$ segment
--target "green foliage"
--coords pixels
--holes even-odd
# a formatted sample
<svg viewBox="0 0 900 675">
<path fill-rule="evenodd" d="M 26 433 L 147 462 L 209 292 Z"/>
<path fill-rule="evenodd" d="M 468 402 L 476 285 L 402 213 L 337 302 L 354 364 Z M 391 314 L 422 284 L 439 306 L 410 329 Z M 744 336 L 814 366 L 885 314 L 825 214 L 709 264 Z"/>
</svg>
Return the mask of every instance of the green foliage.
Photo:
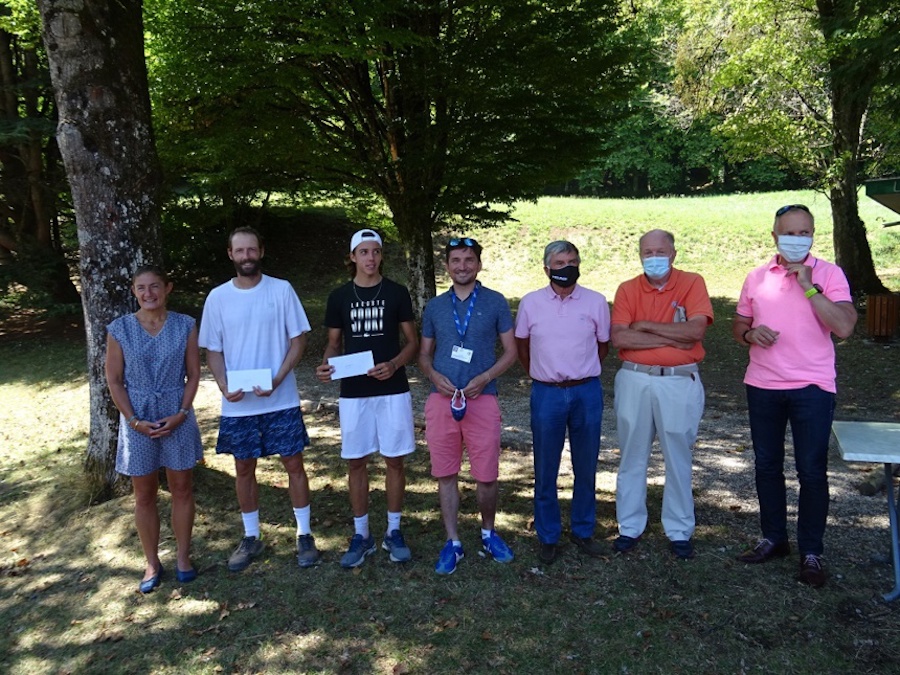
<svg viewBox="0 0 900 675">
<path fill-rule="evenodd" d="M 764 156 L 728 156 L 726 142 L 719 130 L 723 116 L 712 108 L 699 105 L 679 83 L 677 69 L 694 65 L 694 60 L 685 59 L 685 35 L 689 33 L 690 9 L 688 3 L 645 0 L 633 5 L 635 12 L 633 32 L 637 37 L 636 46 L 649 74 L 647 83 L 630 97 L 624 107 L 624 120 L 610 129 L 602 147 L 602 154 L 580 176 L 574 191 L 578 193 L 605 196 L 638 196 L 743 190 L 778 189 L 788 187 L 794 182 L 784 171 L 772 170 L 772 162 Z M 566 193 L 572 193 L 573 185 L 566 185 Z"/>
<path fill-rule="evenodd" d="M 74 233 L 73 224 L 64 217 L 69 201 L 63 169 L 55 139 L 57 117 L 47 61 L 40 38 L 40 20 L 36 3 L 28 0 L 1 0 L 0 7 L 0 85 L 4 96 L 0 97 L 0 244 L 0 296 L 5 304 L 46 309 L 78 302 L 78 294 L 70 279 L 70 272 L 64 254 Z"/>
<path fill-rule="evenodd" d="M 784 188 L 793 187 L 798 187 L 805 184 L 795 176 L 782 167 L 776 158 L 769 156 L 762 156 L 749 161 L 738 163 L 733 169 L 732 183 L 737 191 L 762 191 L 769 190 L 776 186 Z"/>
<path fill-rule="evenodd" d="M 667 194 L 683 194 L 700 189 L 724 189 L 725 157 L 723 145 L 707 119 L 691 119 L 686 115 L 679 115 L 666 108 L 669 101 L 657 96 L 648 98 L 657 100 L 637 100 L 628 118 L 618 125 L 603 147 L 604 156 L 580 176 L 582 193 L 605 196 L 659 196 Z"/>
<path fill-rule="evenodd" d="M 12 263 L 0 266 L 0 304 L 14 310 L 26 309 L 41 309 L 46 315 L 71 313 L 80 311 L 77 294 L 66 299 L 68 302 L 62 300 L 59 294 L 53 292 L 60 277 L 67 278 L 68 270 L 60 270 L 61 262 L 59 258 L 47 256 L 44 250 L 26 240 L 21 243 L 15 259 Z"/>
<path fill-rule="evenodd" d="M 41 29 L 40 18 L 37 3 L 32 0 L 0 0 L 0 30 L 16 36 L 21 42 L 22 46 L 28 49 L 39 49 L 41 45 Z"/>
<path fill-rule="evenodd" d="M 879 159 L 896 155 L 896 144 L 886 150 L 894 124 L 863 125 L 859 155 L 848 165 L 833 150 L 837 124 L 833 105 L 862 96 L 856 104 L 881 119 L 890 86 L 872 86 L 883 79 L 891 62 L 900 58 L 900 36 L 897 31 L 900 15 L 894 2 L 857 3 L 852 11 L 835 10 L 831 19 L 827 13 L 829 3 L 809 0 L 788 4 L 766 0 L 741 0 L 726 4 L 701 1 L 690 2 L 691 18 L 680 40 L 676 63 L 676 89 L 686 105 L 700 111 L 714 111 L 722 117 L 717 129 L 725 138 L 731 159 L 745 160 L 768 156 L 826 188 L 844 171 L 855 170 L 859 161 L 865 174 L 878 173 Z"/>
<path fill-rule="evenodd" d="M 629 38 L 613 0 L 476 2 L 450 6 L 437 1 L 307 2 L 284 3 L 275 0 L 238 4 L 223 1 L 153 0 L 147 3 L 151 76 L 161 154 L 173 175 L 184 176 L 198 193 L 247 197 L 272 190 L 302 192 L 323 188 L 379 197 L 390 209 L 401 231 L 408 227 L 403 213 L 413 214 L 427 226 L 452 216 L 488 220 L 499 215 L 492 207 L 537 194 L 549 182 L 568 178 L 597 154 L 605 129 L 614 121 L 612 104 L 623 97 L 638 79 Z"/>
<path fill-rule="evenodd" d="M 786 4 L 777 0 L 738 0 L 725 5 L 707 0 L 691 0 L 693 13 L 680 48 L 678 88 L 692 107 L 717 112 L 723 119 L 717 130 L 725 137 L 730 156 L 741 159 L 771 156 L 782 166 L 803 175 L 830 197 L 837 258 L 855 291 L 873 293 L 886 290 L 874 270 L 871 252 L 859 215 L 856 195 L 860 180 L 879 166 L 887 166 L 895 162 L 878 162 L 885 142 L 872 135 L 878 128 L 867 124 L 870 115 L 884 104 L 882 96 L 900 59 L 900 6 L 893 0 L 803 0 Z"/>
</svg>

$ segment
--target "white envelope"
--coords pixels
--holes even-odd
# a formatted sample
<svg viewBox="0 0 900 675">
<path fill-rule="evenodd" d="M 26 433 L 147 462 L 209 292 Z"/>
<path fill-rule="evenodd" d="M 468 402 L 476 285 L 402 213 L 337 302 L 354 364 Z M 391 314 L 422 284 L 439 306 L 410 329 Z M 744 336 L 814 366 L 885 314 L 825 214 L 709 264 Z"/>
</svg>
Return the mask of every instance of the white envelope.
<svg viewBox="0 0 900 675">
<path fill-rule="evenodd" d="M 270 369 L 248 369 L 246 370 L 233 370 L 227 372 L 227 388 L 229 392 L 234 392 L 241 389 L 245 392 L 251 392 L 256 385 L 264 391 L 268 391 L 272 389 L 272 378 Z"/>
<path fill-rule="evenodd" d="M 334 380 L 361 375 L 365 375 L 368 371 L 374 367 L 373 352 L 371 350 L 367 351 L 328 358 L 328 364 L 336 368 L 331 377 Z"/>
</svg>

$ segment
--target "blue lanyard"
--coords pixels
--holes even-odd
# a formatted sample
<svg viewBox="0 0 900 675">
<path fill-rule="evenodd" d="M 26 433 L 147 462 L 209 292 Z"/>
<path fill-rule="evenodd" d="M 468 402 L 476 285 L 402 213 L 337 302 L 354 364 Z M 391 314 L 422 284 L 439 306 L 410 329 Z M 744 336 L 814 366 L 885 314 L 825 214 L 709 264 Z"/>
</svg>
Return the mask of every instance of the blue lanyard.
<svg viewBox="0 0 900 675">
<path fill-rule="evenodd" d="M 460 337 L 460 346 L 463 346 L 463 342 L 465 338 L 472 313 L 477 298 L 478 290 L 480 286 L 480 282 L 476 282 L 475 286 L 472 292 L 465 318 L 465 322 L 461 324 L 456 306 L 457 298 L 455 292 L 451 287 L 451 297 L 454 319 L 457 331 Z"/>
</svg>

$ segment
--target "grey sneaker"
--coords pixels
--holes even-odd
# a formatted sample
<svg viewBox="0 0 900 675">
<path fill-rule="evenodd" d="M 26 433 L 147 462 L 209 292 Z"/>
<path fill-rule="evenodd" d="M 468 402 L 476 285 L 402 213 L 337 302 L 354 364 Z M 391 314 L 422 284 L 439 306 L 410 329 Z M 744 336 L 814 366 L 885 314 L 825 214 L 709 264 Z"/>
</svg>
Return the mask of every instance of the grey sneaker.
<svg viewBox="0 0 900 675">
<path fill-rule="evenodd" d="M 297 561 L 300 568 L 307 568 L 315 566 L 319 562 L 320 556 L 320 552 L 316 549 L 314 538 L 311 534 L 297 536 Z"/>
<path fill-rule="evenodd" d="M 364 539 L 362 535 L 356 534 L 351 540 L 348 550 L 342 557 L 340 563 L 343 568 L 354 568 L 360 566 L 364 561 L 367 556 L 373 554 L 376 550 L 377 546 L 374 537 L 370 536 Z"/>
<path fill-rule="evenodd" d="M 382 548 L 389 553 L 390 560 L 393 562 L 408 562 L 411 558 L 411 551 L 406 545 L 402 533 L 398 528 L 388 533 L 386 533 L 382 544 Z"/>
<path fill-rule="evenodd" d="M 254 536 L 245 536 L 241 541 L 239 545 L 231 555 L 228 561 L 228 569 L 233 572 L 238 572 L 247 568 L 250 564 L 253 558 L 257 557 L 265 548 L 264 543 L 258 538 Z"/>
</svg>

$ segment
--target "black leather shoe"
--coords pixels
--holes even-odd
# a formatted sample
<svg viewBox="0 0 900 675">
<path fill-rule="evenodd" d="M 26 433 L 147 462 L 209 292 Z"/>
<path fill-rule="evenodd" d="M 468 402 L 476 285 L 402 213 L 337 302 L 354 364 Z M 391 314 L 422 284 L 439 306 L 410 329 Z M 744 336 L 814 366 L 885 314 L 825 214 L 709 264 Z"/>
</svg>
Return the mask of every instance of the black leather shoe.
<svg viewBox="0 0 900 675">
<path fill-rule="evenodd" d="M 764 563 L 776 558 L 784 557 L 790 554 L 790 545 L 788 541 L 784 541 L 776 543 L 764 538 L 760 540 L 755 547 L 736 556 L 736 560 L 749 564 L 759 564 Z"/>
<path fill-rule="evenodd" d="M 636 537 L 630 537 L 626 535 L 620 535 L 613 541 L 613 546 L 614 552 L 624 554 L 631 552 L 636 548 L 640 540 L 640 536 Z"/>
<path fill-rule="evenodd" d="M 548 565 L 553 563 L 557 559 L 558 549 L 557 544 L 541 543 L 540 545 L 539 558 L 540 562 Z"/>
<path fill-rule="evenodd" d="M 693 545 L 690 540 L 674 540 L 670 542 L 670 550 L 675 557 L 681 560 L 688 560 L 695 557 L 695 553 Z"/>
<path fill-rule="evenodd" d="M 603 554 L 603 549 L 601 545 L 593 540 L 591 537 L 581 538 L 571 533 L 570 538 L 571 542 L 575 544 L 583 554 L 593 557 L 601 557 Z"/>
<path fill-rule="evenodd" d="M 822 564 L 820 556 L 813 554 L 806 554 L 801 558 L 800 567 L 799 580 L 815 588 L 819 588 L 825 585 L 827 577 L 825 570 Z"/>
</svg>

